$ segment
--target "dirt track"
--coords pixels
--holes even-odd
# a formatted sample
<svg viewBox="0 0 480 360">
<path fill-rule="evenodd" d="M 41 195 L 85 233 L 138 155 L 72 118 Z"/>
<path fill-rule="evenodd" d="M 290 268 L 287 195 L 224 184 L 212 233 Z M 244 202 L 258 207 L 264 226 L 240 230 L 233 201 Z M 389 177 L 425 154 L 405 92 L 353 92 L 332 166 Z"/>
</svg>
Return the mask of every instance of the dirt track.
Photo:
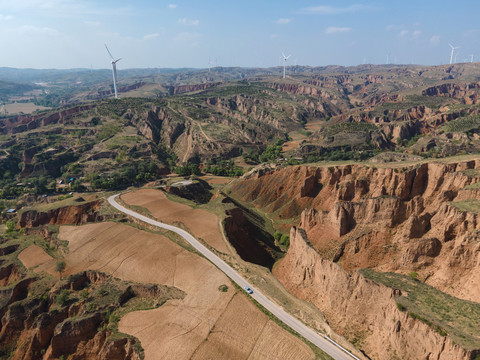
<svg viewBox="0 0 480 360">
<path fill-rule="evenodd" d="M 69 241 L 69 253 L 66 258 L 67 264 L 66 274 L 88 269 L 100 270 L 125 279 L 139 282 L 172 285 L 184 290 L 187 294 L 183 300 L 173 300 L 154 310 L 134 312 L 126 315 L 120 322 L 119 331 L 138 336 L 145 351 L 145 359 L 190 359 L 195 353 L 195 358 L 205 358 L 216 359 L 219 352 L 227 354 L 239 354 L 238 359 L 260 358 L 254 354 L 265 354 L 274 351 L 270 345 L 279 338 L 287 347 L 280 347 L 281 354 L 274 357 L 278 359 L 314 359 L 313 353 L 304 343 L 287 332 L 275 325 L 274 329 L 267 328 L 264 314 L 249 302 L 243 293 L 237 293 L 229 279 L 208 261 L 182 248 L 165 237 L 136 229 L 131 226 L 107 222 L 80 226 L 61 226 L 59 235 L 60 239 Z M 238 339 L 238 334 L 247 333 L 254 344 L 249 354 L 245 354 L 245 342 L 231 339 Z M 227 292 L 220 292 L 217 287 L 225 283 L 229 288 Z M 291 348 L 296 349 L 294 358 L 287 354 Z M 210 339 L 217 341 L 219 346 L 210 347 Z M 213 331 L 209 334 L 209 326 Z"/>
<path fill-rule="evenodd" d="M 229 252 L 222 235 L 219 226 L 219 219 L 213 214 L 207 211 L 198 209 L 193 209 L 186 205 L 177 203 L 169 200 L 163 192 L 155 189 L 143 189 L 122 195 L 121 199 L 128 204 L 145 207 L 151 212 L 154 217 L 163 222 L 173 224 L 177 222 L 183 223 L 197 239 L 201 238 L 208 244 L 224 254 Z"/>
</svg>

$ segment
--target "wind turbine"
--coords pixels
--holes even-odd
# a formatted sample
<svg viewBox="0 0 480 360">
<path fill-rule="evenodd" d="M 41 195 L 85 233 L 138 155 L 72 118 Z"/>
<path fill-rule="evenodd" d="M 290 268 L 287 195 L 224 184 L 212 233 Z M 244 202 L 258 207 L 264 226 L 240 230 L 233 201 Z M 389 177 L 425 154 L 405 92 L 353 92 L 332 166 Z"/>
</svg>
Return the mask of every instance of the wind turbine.
<svg viewBox="0 0 480 360">
<path fill-rule="evenodd" d="M 292 55 L 285 56 L 285 55 L 282 51 L 283 61 L 284 59 L 283 74 L 283 79 L 287 78 L 286 77 L 286 65 L 287 59 Z"/>
<path fill-rule="evenodd" d="M 451 51 L 450 64 L 452 64 L 454 52 L 456 49 L 460 48 L 460 46 L 456 47 L 452 46 L 454 45 L 449 44 L 449 46 L 450 46 L 452 50 Z"/>
<path fill-rule="evenodd" d="M 112 60 L 111 62 L 112 66 L 113 78 L 114 88 L 115 98 L 118 99 L 117 84 L 117 76 L 116 63 L 122 59 L 120 58 L 116 60 L 115 60 L 108 48 L 106 44 L 105 45 L 106 49 Z"/>
<path fill-rule="evenodd" d="M 473 63 L 474 58 L 474 54 L 471 54 L 470 57 L 470 62 Z"/>
<path fill-rule="evenodd" d="M 208 64 L 208 68 L 209 72 L 210 72 L 212 65 L 216 66 L 216 58 L 213 58 L 213 59 L 209 57 Z"/>
</svg>

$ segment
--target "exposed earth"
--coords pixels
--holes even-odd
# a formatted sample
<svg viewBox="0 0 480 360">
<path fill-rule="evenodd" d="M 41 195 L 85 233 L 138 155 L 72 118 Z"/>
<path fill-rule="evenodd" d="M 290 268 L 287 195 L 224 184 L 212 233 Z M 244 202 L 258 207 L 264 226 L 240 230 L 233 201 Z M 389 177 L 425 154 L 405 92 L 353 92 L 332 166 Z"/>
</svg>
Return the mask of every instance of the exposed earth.
<svg viewBox="0 0 480 360">
<path fill-rule="evenodd" d="M 34 84 L 42 74 L 33 71 L 18 84 L 14 76 L 0 80 L 0 98 L 12 112 L 14 101 L 26 101 L 24 110 L 0 115 L 0 359 L 201 359 L 212 358 L 257 359 L 328 359 L 321 351 L 285 329 L 213 265 L 178 236 L 134 220 L 108 206 L 105 198 L 122 191 L 122 204 L 146 216 L 185 229 L 278 304 L 317 331 L 324 332 L 363 359 L 438 359 L 478 360 L 480 356 L 480 220 L 480 63 L 429 66 L 298 67 L 285 79 L 279 79 L 280 69 L 217 69 L 210 72 L 181 70 L 170 73 L 130 70 L 119 87 L 120 99 L 114 101 L 105 73 L 88 80 L 82 70 L 73 74 L 51 71 L 50 83 L 62 84 L 44 91 Z M 67 86 L 73 78 L 79 86 Z"/>
</svg>

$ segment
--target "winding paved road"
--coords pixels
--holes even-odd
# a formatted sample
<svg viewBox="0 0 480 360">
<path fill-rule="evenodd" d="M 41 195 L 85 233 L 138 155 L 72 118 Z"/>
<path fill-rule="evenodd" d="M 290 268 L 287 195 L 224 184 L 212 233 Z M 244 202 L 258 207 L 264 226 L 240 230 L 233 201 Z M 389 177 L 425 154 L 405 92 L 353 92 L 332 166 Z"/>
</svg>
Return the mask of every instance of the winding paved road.
<svg viewBox="0 0 480 360">
<path fill-rule="evenodd" d="M 360 360 L 355 356 L 329 338 L 316 332 L 304 324 L 271 301 L 257 289 L 252 286 L 232 268 L 187 232 L 177 227 L 159 222 L 151 219 L 126 208 L 117 203 L 115 199 L 119 194 L 108 197 L 108 202 L 116 209 L 128 215 L 138 219 L 144 222 L 176 233 L 181 236 L 197 250 L 221 270 L 233 281 L 242 288 L 248 286 L 254 291 L 250 296 L 263 306 L 285 324 L 335 359 L 342 360 Z"/>
</svg>

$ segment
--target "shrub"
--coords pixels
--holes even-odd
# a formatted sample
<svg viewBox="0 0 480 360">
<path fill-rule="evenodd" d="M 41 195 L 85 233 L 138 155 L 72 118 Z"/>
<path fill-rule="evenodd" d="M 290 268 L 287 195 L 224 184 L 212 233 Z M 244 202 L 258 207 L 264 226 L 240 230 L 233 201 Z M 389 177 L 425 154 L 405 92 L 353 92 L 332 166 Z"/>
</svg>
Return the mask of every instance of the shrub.
<svg viewBox="0 0 480 360">
<path fill-rule="evenodd" d="M 417 280 L 418 278 L 418 273 L 414 271 L 411 272 L 407 275 L 412 279 Z"/>
<path fill-rule="evenodd" d="M 290 239 L 289 235 L 284 234 L 281 236 L 280 243 L 282 245 L 288 247 L 290 243 Z"/>
<path fill-rule="evenodd" d="M 62 306 L 67 303 L 67 302 L 69 299 L 69 291 L 66 289 L 64 289 L 60 291 L 60 292 L 55 298 L 55 303 Z"/>
<path fill-rule="evenodd" d="M 219 291 L 223 292 L 227 292 L 228 290 L 228 286 L 224 284 L 223 284 L 219 286 L 218 289 Z"/>
<path fill-rule="evenodd" d="M 276 241 L 280 241 L 280 240 L 282 236 L 282 231 L 281 233 L 278 229 L 274 234 L 274 236 L 273 234 L 274 238 Z"/>
<path fill-rule="evenodd" d="M 7 221 L 5 225 L 6 225 L 7 231 L 9 233 L 15 231 L 16 225 L 14 221 L 12 220 L 8 220 L 10 221 Z"/>
</svg>

